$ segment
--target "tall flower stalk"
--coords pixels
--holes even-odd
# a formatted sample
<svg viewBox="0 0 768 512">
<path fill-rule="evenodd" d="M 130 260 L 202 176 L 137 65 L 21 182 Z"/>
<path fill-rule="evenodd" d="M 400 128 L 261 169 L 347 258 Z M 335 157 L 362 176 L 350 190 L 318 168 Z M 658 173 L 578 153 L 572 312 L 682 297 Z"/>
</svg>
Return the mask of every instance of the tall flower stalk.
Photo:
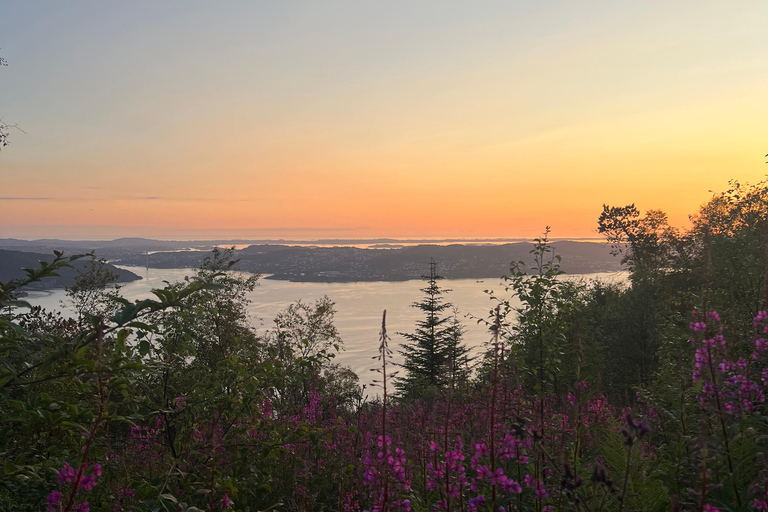
<svg viewBox="0 0 768 512">
<path fill-rule="evenodd" d="M 386 327 L 386 309 L 382 316 L 382 323 L 379 341 L 379 355 L 372 358 L 381 362 L 381 367 L 371 370 L 381 374 L 381 380 L 374 380 L 374 386 L 382 386 L 381 429 L 381 435 L 377 437 L 377 444 L 378 450 L 374 459 L 370 451 L 366 455 L 364 463 L 366 467 L 363 477 L 364 483 L 372 489 L 371 496 L 373 500 L 373 507 L 370 512 L 383 512 L 398 511 L 411 512 L 410 500 L 396 497 L 393 487 L 398 486 L 404 491 L 408 491 L 410 484 L 407 478 L 405 452 L 399 446 L 395 448 L 393 454 L 390 447 L 393 442 L 387 432 L 388 380 L 396 376 L 398 372 L 388 372 L 388 361 L 392 359 L 392 352 L 388 347 L 389 339 Z"/>
<path fill-rule="evenodd" d="M 701 406 L 705 411 L 712 403 L 719 422 L 720 432 L 723 440 L 728 469 L 738 506 L 741 506 L 741 499 L 734 473 L 734 467 L 726 421 L 726 409 L 733 411 L 736 407 L 733 403 L 727 402 L 724 393 L 723 379 L 717 376 L 725 373 L 733 366 L 727 359 L 726 341 L 722 334 L 722 325 L 718 328 L 716 336 L 707 337 L 712 332 L 706 321 L 719 322 L 720 318 L 717 312 L 713 311 L 700 315 L 694 310 L 693 319 L 690 325 L 695 337 L 700 334 L 701 340 L 701 347 L 697 348 L 695 356 L 695 368 L 693 374 L 693 381 L 703 381 L 702 390 L 699 396 Z M 716 358 L 722 358 L 722 363 L 716 363 Z"/>
<path fill-rule="evenodd" d="M 490 415 L 490 458 L 491 472 L 495 475 L 496 470 L 495 435 L 496 426 L 495 423 L 496 405 L 498 389 L 499 365 L 499 339 L 501 324 L 500 305 L 495 308 L 495 319 L 493 327 L 493 353 L 492 389 L 492 397 Z M 492 485 L 492 497 L 491 510 L 496 510 L 496 503 L 497 493 L 496 486 Z"/>
</svg>

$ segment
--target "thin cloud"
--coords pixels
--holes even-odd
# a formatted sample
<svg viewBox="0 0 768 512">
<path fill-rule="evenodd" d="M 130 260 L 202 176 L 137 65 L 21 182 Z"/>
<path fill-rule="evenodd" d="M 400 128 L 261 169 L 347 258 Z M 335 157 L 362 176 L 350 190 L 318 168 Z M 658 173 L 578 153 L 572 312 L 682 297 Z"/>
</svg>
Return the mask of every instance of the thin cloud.
<svg viewBox="0 0 768 512">
<path fill-rule="evenodd" d="M 168 200 L 174 200 L 157 196 L 135 197 L 118 197 L 116 198 L 100 197 L 65 196 L 67 197 L 0 197 L 0 201 L 72 201 L 84 202 L 87 201 L 91 202 L 112 201 L 116 199 L 122 201 L 145 201 Z"/>
<path fill-rule="evenodd" d="M 0 201 L 44 201 L 53 200 L 53 198 L 47 197 L 0 197 Z"/>
<path fill-rule="evenodd" d="M 331 228 L 309 227 L 278 227 L 276 228 L 248 228 L 234 229 L 222 228 L 218 231 L 237 232 L 271 232 L 286 231 L 290 232 L 299 231 L 310 231 L 333 232 L 340 232 L 352 230 L 370 229 L 366 227 L 351 227 Z M 217 231 L 215 230 L 203 229 L 201 230 L 186 230 L 189 231 Z"/>
<path fill-rule="evenodd" d="M 201 197 L 186 197 L 180 198 L 157 196 L 118 196 L 104 197 L 65 196 L 61 197 L 0 197 L 0 201 L 58 201 L 62 202 L 75 201 L 81 202 L 130 201 L 157 201 L 180 202 L 210 202 L 214 203 L 221 202 L 254 202 L 258 199 L 219 198 Z"/>
</svg>

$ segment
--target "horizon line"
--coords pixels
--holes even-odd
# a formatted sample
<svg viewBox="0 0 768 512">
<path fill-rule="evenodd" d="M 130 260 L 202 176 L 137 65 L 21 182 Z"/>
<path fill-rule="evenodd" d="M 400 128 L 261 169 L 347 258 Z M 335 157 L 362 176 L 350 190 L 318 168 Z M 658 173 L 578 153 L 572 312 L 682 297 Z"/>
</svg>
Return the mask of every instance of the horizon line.
<svg viewBox="0 0 768 512">
<path fill-rule="evenodd" d="M 73 237 L 59 238 L 50 237 L 32 238 L 6 237 L 0 238 L 0 242 L 15 241 L 32 243 L 53 241 L 60 242 L 116 242 L 122 240 L 139 240 L 155 242 L 193 242 L 199 244 L 209 243 L 214 244 L 235 243 L 239 245 L 250 242 L 269 243 L 291 243 L 310 244 L 349 243 L 366 244 L 389 243 L 422 243 L 427 244 L 437 242 L 473 243 L 494 242 L 508 242 L 531 241 L 536 237 L 519 236 L 511 237 L 430 237 L 408 238 L 387 237 L 371 238 L 172 238 L 160 237 L 154 238 L 138 236 L 128 236 L 113 238 L 77 238 Z M 579 236 L 571 237 L 565 236 L 563 237 L 549 237 L 549 241 L 601 241 L 606 239 L 600 236 L 590 237 Z"/>
</svg>

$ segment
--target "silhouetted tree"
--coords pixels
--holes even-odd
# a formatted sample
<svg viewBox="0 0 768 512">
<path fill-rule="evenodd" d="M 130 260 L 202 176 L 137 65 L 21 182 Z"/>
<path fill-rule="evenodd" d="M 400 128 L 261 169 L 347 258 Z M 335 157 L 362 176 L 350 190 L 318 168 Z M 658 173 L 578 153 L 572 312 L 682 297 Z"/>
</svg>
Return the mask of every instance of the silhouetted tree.
<svg viewBox="0 0 768 512">
<path fill-rule="evenodd" d="M 465 382 L 469 379 L 471 372 L 471 364 L 475 357 L 470 356 L 470 349 L 463 341 L 463 337 L 466 331 L 466 329 L 459 317 L 459 313 L 458 308 L 453 307 L 453 314 L 449 319 L 445 356 L 447 368 L 447 374 L 445 378 L 448 384 L 454 385 Z"/>
<path fill-rule="evenodd" d="M 457 334 L 450 324 L 451 318 L 442 313 L 453 305 L 444 301 L 442 296 L 451 290 L 441 288 L 436 281 L 443 278 L 436 273 L 436 262 L 432 259 L 430 263 L 430 274 L 422 277 L 427 281 L 427 287 L 420 289 L 426 296 L 419 302 L 413 303 L 412 307 L 419 309 L 425 314 L 425 319 L 417 322 L 415 332 L 411 333 L 397 333 L 406 339 L 399 352 L 404 358 L 402 365 L 406 374 L 397 381 L 396 386 L 403 395 L 410 396 L 421 394 L 430 388 L 434 389 L 440 387 L 444 380 L 442 374 L 448 362 L 447 351 L 451 344 L 451 338 Z"/>
<path fill-rule="evenodd" d="M 105 259 L 92 259 L 88 266 L 78 272 L 73 284 L 65 288 L 66 294 L 78 315 L 78 321 L 81 327 L 87 316 L 93 316 L 110 317 L 118 310 L 119 304 L 116 299 L 119 295 L 120 286 L 115 284 L 119 276 L 108 267 Z"/>
<path fill-rule="evenodd" d="M 673 243 L 677 233 L 668 223 L 667 214 L 659 210 L 649 210 L 642 218 L 635 204 L 622 207 L 610 207 L 603 204 L 603 211 L 598 220 L 598 232 L 606 237 L 607 241 L 613 245 L 615 255 L 622 254 L 622 263 L 627 265 L 633 280 L 651 275 L 668 266 Z"/>
</svg>

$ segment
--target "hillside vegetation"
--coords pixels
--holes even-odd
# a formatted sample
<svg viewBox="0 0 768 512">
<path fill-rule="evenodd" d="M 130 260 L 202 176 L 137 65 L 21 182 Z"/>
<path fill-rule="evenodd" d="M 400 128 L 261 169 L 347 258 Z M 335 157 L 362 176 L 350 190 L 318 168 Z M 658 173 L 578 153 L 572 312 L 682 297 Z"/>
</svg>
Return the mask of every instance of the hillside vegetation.
<svg viewBox="0 0 768 512">
<path fill-rule="evenodd" d="M 7 282 L 22 279 L 27 275 L 24 269 L 33 269 L 39 266 L 41 262 L 51 263 L 55 255 L 47 255 L 31 252 L 4 250 L 0 249 L 0 282 Z M 58 276 L 49 276 L 45 279 L 29 283 L 28 289 L 37 289 L 65 288 L 74 285 L 78 275 L 88 270 L 89 264 L 88 258 L 74 261 L 69 266 L 60 268 L 56 272 Z M 130 282 L 141 279 L 138 275 L 127 270 L 118 268 L 111 264 L 104 262 L 102 266 L 115 276 L 111 282 L 120 283 Z"/>
<path fill-rule="evenodd" d="M 82 260 L 62 255 L 1 287 L 0 295 L 0 509 L 19 511 L 383 511 L 732 511 L 768 510 L 768 312 L 768 184 L 734 186 L 715 196 L 694 215 L 691 230 L 674 230 L 661 211 L 640 212 L 633 206 L 605 207 L 596 224 L 631 277 L 627 286 L 559 279 L 567 266 L 544 234 L 504 268 L 504 291 L 489 296 L 488 343 L 481 358 L 470 359 L 461 340 L 462 327 L 434 268 L 418 269 L 428 275 L 423 300 L 415 304 L 425 317 L 405 336 L 388 332 L 383 311 L 380 338 L 371 354 L 379 388 L 363 390 L 354 372 L 333 363 L 343 344 L 333 323 L 333 300 L 295 303 L 279 314 L 270 330 L 259 334 L 246 320 L 247 295 L 259 278 L 231 272 L 232 252 L 214 250 L 188 281 L 169 284 L 149 299 L 129 303 L 97 279 L 82 279 L 72 295 L 80 317 L 72 319 L 25 306 L 19 295 L 26 287 Z M 406 355 L 402 368 L 391 363 L 395 349 Z M 442 248 L 418 248 L 440 262 Z"/>
</svg>

